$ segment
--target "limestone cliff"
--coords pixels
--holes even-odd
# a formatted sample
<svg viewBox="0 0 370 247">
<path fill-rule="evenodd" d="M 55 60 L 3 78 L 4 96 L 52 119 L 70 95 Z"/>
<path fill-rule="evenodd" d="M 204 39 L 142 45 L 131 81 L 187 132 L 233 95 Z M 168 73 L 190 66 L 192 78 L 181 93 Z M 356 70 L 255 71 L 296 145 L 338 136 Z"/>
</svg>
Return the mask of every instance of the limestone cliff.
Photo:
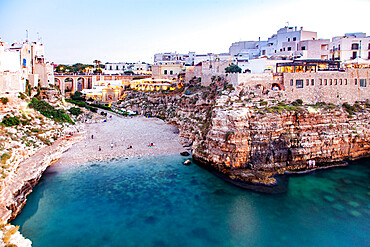
<svg viewBox="0 0 370 247">
<path fill-rule="evenodd" d="M 287 170 L 295 171 L 306 168 L 307 160 L 315 160 L 317 166 L 327 166 L 329 163 L 368 156 L 370 152 L 370 105 L 366 102 L 352 106 L 346 104 L 337 106 L 323 103 L 310 106 L 301 104 L 301 102 L 285 102 L 279 101 L 279 95 L 259 95 L 251 90 L 240 87 L 234 89 L 229 86 L 215 83 L 209 87 L 192 86 L 185 88 L 182 92 L 172 93 L 153 93 L 131 92 L 123 105 L 139 111 L 145 115 L 159 117 L 178 126 L 182 137 L 186 138 L 191 145 L 194 159 L 225 174 L 232 179 L 247 182 L 261 182 L 269 184 L 273 184 L 275 180 L 270 178 L 273 174 Z"/>
</svg>

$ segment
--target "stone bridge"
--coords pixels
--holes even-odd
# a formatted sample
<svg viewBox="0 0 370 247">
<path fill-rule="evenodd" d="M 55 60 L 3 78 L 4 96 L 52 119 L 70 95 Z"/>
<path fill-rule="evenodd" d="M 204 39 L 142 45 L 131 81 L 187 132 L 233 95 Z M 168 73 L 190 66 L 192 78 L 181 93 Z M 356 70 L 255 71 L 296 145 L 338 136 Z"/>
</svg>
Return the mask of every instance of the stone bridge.
<svg viewBox="0 0 370 247">
<path fill-rule="evenodd" d="M 130 81 L 136 77 L 147 78 L 151 78 L 151 75 L 108 75 L 76 74 L 54 74 L 55 81 L 55 85 L 59 86 L 60 89 L 63 95 L 66 93 L 73 93 L 77 91 L 81 91 L 84 89 L 91 89 L 96 81 L 109 80 L 121 80 Z"/>
</svg>

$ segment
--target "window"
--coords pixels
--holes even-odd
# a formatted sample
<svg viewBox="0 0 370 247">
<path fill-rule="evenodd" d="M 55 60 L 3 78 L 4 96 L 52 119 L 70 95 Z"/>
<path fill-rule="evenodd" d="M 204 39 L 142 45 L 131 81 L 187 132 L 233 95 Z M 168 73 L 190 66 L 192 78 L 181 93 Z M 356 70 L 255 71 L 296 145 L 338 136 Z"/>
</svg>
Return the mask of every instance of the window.
<svg viewBox="0 0 370 247">
<path fill-rule="evenodd" d="M 113 66 L 111 64 L 110 69 L 111 70 L 113 70 Z"/>
<path fill-rule="evenodd" d="M 265 55 L 266 54 L 266 50 L 262 50 L 262 55 Z"/>
<path fill-rule="evenodd" d="M 355 85 L 357 85 L 357 79 L 355 79 Z"/>
<path fill-rule="evenodd" d="M 338 46 L 338 50 L 340 50 L 340 43 Z"/>
<path fill-rule="evenodd" d="M 340 79 L 340 85 L 342 85 L 342 79 Z"/>
<path fill-rule="evenodd" d="M 358 50 L 359 48 L 359 44 L 358 43 L 354 43 L 351 45 L 351 49 L 354 50 Z"/>
<path fill-rule="evenodd" d="M 290 86 L 293 86 L 293 82 L 294 83 L 292 78 L 290 81 Z"/>
<path fill-rule="evenodd" d="M 347 79 L 345 79 L 345 85 L 347 85 Z"/>
<path fill-rule="evenodd" d="M 323 80 L 325 81 L 325 85 L 327 85 L 327 79 Z"/>
<path fill-rule="evenodd" d="M 283 51 L 285 51 L 285 47 L 284 46 Z"/>
<path fill-rule="evenodd" d="M 293 41 L 296 41 L 296 37 L 293 37 Z"/>
<path fill-rule="evenodd" d="M 296 80 L 296 88 L 303 88 L 303 80 Z"/>
<path fill-rule="evenodd" d="M 311 85 L 314 86 L 314 79 L 311 79 Z"/>
<path fill-rule="evenodd" d="M 164 70 L 164 74 L 167 74 L 167 70 Z"/>
<path fill-rule="evenodd" d="M 335 85 L 337 85 L 337 79 L 333 80 L 335 81 Z"/>
<path fill-rule="evenodd" d="M 330 85 L 332 85 L 332 79 L 330 79 Z"/>
<path fill-rule="evenodd" d="M 280 52 L 282 52 L 282 49 L 280 49 Z"/>
<path fill-rule="evenodd" d="M 303 50 L 306 50 L 306 47 L 304 46 L 303 45 L 301 49 Z"/>
<path fill-rule="evenodd" d="M 172 69 L 171 71 L 170 69 L 170 75 L 174 74 L 173 73 Z"/>
<path fill-rule="evenodd" d="M 291 51 L 291 47 L 288 47 L 287 50 L 290 51 Z"/>
<path fill-rule="evenodd" d="M 365 79 L 360 79 L 360 87 L 366 87 L 367 80 Z"/>
<path fill-rule="evenodd" d="M 320 81 L 320 85 L 323 85 L 322 80 L 321 78 Z"/>
<path fill-rule="evenodd" d="M 119 70 L 118 64 L 116 67 L 116 70 Z"/>
<path fill-rule="evenodd" d="M 306 79 L 306 86 L 309 86 L 310 82 L 309 84 L 309 79 Z"/>
<path fill-rule="evenodd" d="M 370 42 L 368 45 L 368 49 L 370 50 Z"/>
<path fill-rule="evenodd" d="M 290 38 L 288 38 L 288 42 L 290 42 Z"/>
<path fill-rule="evenodd" d="M 370 59 L 370 50 L 368 54 L 368 59 Z M 369 47 L 369 49 L 370 49 L 370 48 Z"/>
<path fill-rule="evenodd" d="M 354 51 L 351 59 L 353 59 L 357 58 L 357 53 L 358 52 Z"/>
</svg>

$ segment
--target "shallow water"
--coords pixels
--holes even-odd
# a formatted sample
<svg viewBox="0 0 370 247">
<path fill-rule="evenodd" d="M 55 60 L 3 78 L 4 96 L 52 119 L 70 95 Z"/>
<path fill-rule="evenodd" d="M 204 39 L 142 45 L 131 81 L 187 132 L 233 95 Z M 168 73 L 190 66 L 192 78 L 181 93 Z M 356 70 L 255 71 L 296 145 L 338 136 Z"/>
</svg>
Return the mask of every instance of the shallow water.
<svg viewBox="0 0 370 247">
<path fill-rule="evenodd" d="M 182 165 L 184 158 L 177 155 L 167 155 L 125 159 L 67 167 L 56 166 L 49 168 L 34 190 L 22 212 L 12 223 L 21 226 L 21 233 L 33 241 L 33 246 L 188 246 L 360 246 L 370 246 L 370 179 L 370 159 L 354 162 L 348 167 L 315 172 L 305 176 L 290 177 L 287 193 L 275 195 L 262 194 L 240 189 L 221 180 L 207 171 L 193 164 L 189 166 Z"/>
</svg>

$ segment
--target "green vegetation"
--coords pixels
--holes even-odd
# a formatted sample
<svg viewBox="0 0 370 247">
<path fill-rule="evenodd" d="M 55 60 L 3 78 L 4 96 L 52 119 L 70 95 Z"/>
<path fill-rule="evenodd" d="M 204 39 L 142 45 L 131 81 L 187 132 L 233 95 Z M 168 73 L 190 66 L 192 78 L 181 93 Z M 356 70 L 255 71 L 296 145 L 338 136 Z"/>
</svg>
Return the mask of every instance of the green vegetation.
<svg viewBox="0 0 370 247">
<path fill-rule="evenodd" d="M 86 98 L 82 97 L 82 93 L 78 91 L 77 91 L 69 97 L 71 98 L 71 99 L 75 101 L 85 101 L 85 99 Z"/>
<path fill-rule="evenodd" d="M 71 119 L 68 114 L 66 114 L 64 110 L 58 109 L 56 109 L 45 101 L 37 99 L 34 96 L 29 104 L 29 107 L 33 108 L 38 111 L 43 115 L 46 117 L 53 119 L 54 121 L 61 122 L 65 122 L 74 123 Z"/>
<path fill-rule="evenodd" d="M 30 84 L 28 79 L 26 79 L 26 88 L 25 93 L 27 96 L 31 96 L 32 90 L 32 88 Z"/>
<path fill-rule="evenodd" d="M 234 132 L 232 131 L 227 131 L 227 132 L 225 136 L 225 142 L 227 142 L 232 134 L 234 134 Z"/>
<path fill-rule="evenodd" d="M 76 107 L 71 107 L 68 111 L 73 115 L 77 116 L 83 113 L 84 112 L 80 109 L 82 108 Z"/>
<path fill-rule="evenodd" d="M 228 73 L 241 73 L 242 71 L 242 69 L 237 65 L 231 64 L 229 67 L 225 68 L 225 72 Z"/>
<path fill-rule="evenodd" d="M 96 113 L 97 112 L 97 108 L 95 107 L 93 107 L 89 104 L 83 101 L 78 101 L 67 99 L 65 100 L 68 102 L 74 104 L 80 107 L 83 107 L 91 111 Z"/>
<path fill-rule="evenodd" d="M 268 102 L 261 99 L 260 102 L 260 106 L 264 106 L 268 104 Z"/>
<path fill-rule="evenodd" d="M 292 105 L 297 106 L 301 106 L 303 104 L 303 100 L 299 99 L 298 99 L 294 101 L 293 100 Z"/>
<path fill-rule="evenodd" d="M 264 110 L 269 113 L 280 113 L 284 111 L 289 111 L 302 112 L 303 110 L 304 109 L 297 106 L 292 105 L 288 105 L 282 102 L 280 102 L 276 105 L 271 107 L 266 107 Z"/>
<path fill-rule="evenodd" d="M 11 154 L 7 153 L 5 153 L 1 155 L 1 163 L 4 164 L 8 161 L 7 160 L 11 158 Z"/>
<path fill-rule="evenodd" d="M 8 103 L 9 99 L 6 97 L 1 97 L 0 99 L 2 103 L 2 104 L 6 105 Z"/>
<path fill-rule="evenodd" d="M 347 111 L 349 115 L 353 115 L 355 111 L 356 112 L 363 110 L 363 108 L 357 103 L 356 103 L 353 105 L 351 105 L 346 102 L 344 103 L 343 103 L 342 107 L 343 107 L 345 111 Z"/>
<path fill-rule="evenodd" d="M 20 91 L 18 98 L 22 99 L 20 100 L 24 100 L 28 97 L 26 95 L 21 92 Z"/>
<path fill-rule="evenodd" d="M 15 116 L 11 117 L 13 116 L 6 115 L 5 117 L 4 115 L 2 122 L 1 121 L 2 125 L 3 125 L 7 127 L 16 126 L 20 124 L 21 122 L 19 118 L 20 117 Z"/>
</svg>

